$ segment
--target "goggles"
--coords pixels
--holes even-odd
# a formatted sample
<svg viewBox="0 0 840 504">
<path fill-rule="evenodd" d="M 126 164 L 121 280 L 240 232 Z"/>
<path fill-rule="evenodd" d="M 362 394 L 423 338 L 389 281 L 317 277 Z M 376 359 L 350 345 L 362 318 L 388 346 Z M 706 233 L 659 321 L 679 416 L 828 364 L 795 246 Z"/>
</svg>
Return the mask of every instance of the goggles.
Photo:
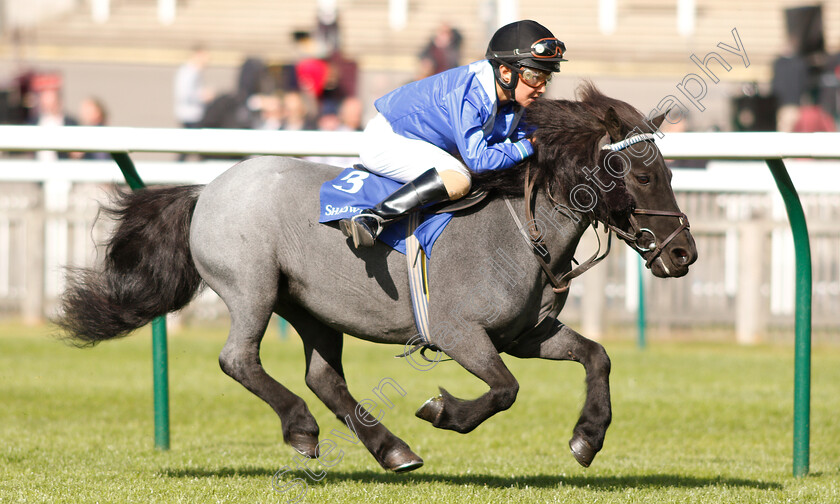
<svg viewBox="0 0 840 504">
<path fill-rule="evenodd" d="M 540 39 L 533 43 L 529 49 L 515 49 L 511 51 L 498 51 L 488 52 L 488 57 L 492 57 L 507 60 L 512 57 L 518 59 L 524 57 L 532 57 L 538 59 L 547 59 L 549 58 L 562 60 L 566 48 L 564 42 L 552 37 Z"/>
<path fill-rule="evenodd" d="M 550 72 L 546 72 L 528 67 L 523 67 L 519 68 L 513 67 L 512 69 L 518 73 L 523 83 L 533 88 L 538 88 L 549 83 L 554 75 Z"/>
<path fill-rule="evenodd" d="M 555 38 L 545 38 L 536 41 L 531 45 L 530 50 L 531 54 L 536 58 L 553 58 L 557 57 L 562 58 L 566 49 L 564 43 Z"/>
</svg>

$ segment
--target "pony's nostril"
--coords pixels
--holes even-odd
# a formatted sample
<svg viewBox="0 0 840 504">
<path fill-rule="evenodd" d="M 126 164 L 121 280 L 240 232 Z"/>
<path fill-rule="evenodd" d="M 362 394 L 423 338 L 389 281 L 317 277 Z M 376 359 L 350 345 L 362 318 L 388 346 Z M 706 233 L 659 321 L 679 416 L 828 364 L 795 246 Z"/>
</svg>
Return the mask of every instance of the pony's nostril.
<svg viewBox="0 0 840 504">
<path fill-rule="evenodd" d="M 691 254 L 684 248 L 676 248 L 672 250 L 670 255 L 676 264 L 684 265 L 689 263 Z"/>
</svg>

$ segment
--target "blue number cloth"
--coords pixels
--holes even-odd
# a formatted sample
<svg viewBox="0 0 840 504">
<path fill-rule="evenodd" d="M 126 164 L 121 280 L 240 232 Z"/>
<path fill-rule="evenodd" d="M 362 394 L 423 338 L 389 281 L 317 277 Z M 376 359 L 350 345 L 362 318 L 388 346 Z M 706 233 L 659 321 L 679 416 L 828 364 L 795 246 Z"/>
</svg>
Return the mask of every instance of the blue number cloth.
<svg viewBox="0 0 840 504">
<path fill-rule="evenodd" d="M 399 182 L 367 172 L 346 167 L 337 178 L 322 184 L 320 191 L 320 224 L 348 218 L 374 206 L 392 193 L 403 184 Z M 414 233 L 427 257 L 431 257 L 431 250 L 436 240 L 441 234 L 453 216 L 451 213 L 422 215 L 421 222 Z M 406 239 L 407 219 L 402 219 L 386 227 L 378 239 L 403 254 L 406 253 Z"/>
</svg>

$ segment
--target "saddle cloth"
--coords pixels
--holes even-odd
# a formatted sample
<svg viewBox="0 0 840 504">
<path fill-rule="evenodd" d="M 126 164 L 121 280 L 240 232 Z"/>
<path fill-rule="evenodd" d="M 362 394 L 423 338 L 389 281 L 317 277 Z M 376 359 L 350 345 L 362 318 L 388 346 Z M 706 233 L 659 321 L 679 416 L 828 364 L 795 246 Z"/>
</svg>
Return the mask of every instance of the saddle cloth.
<svg viewBox="0 0 840 504">
<path fill-rule="evenodd" d="M 366 209 L 371 208 L 384 199 L 403 184 L 397 181 L 351 167 L 345 169 L 334 179 L 323 184 L 320 189 L 320 223 L 332 222 L 351 217 Z M 452 213 L 420 213 L 420 221 L 415 230 L 414 234 L 426 256 L 431 257 L 432 247 L 451 219 Z M 402 219 L 388 225 L 378 239 L 401 253 L 406 255 L 406 232 L 409 219 Z"/>
</svg>

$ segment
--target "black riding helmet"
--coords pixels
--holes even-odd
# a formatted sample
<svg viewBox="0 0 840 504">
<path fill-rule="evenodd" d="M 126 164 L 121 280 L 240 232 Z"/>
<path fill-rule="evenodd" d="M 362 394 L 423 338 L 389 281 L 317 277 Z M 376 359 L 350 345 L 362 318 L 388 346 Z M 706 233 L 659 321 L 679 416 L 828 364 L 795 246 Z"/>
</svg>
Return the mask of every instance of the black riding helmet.
<svg viewBox="0 0 840 504">
<path fill-rule="evenodd" d="M 510 68 L 520 68 L 525 66 L 549 72 L 560 72 L 559 62 L 566 61 L 563 57 L 565 50 L 565 45 L 554 36 L 547 28 L 533 20 L 524 20 L 508 24 L 498 29 L 489 42 L 485 57 L 493 63 L 496 79 L 503 88 L 510 90 L 515 88 L 518 80 L 518 74 L 514 72 L 510 83 L 503 82 L 500 77 L 499 68 L 502 64 Z"/>
</svg>

